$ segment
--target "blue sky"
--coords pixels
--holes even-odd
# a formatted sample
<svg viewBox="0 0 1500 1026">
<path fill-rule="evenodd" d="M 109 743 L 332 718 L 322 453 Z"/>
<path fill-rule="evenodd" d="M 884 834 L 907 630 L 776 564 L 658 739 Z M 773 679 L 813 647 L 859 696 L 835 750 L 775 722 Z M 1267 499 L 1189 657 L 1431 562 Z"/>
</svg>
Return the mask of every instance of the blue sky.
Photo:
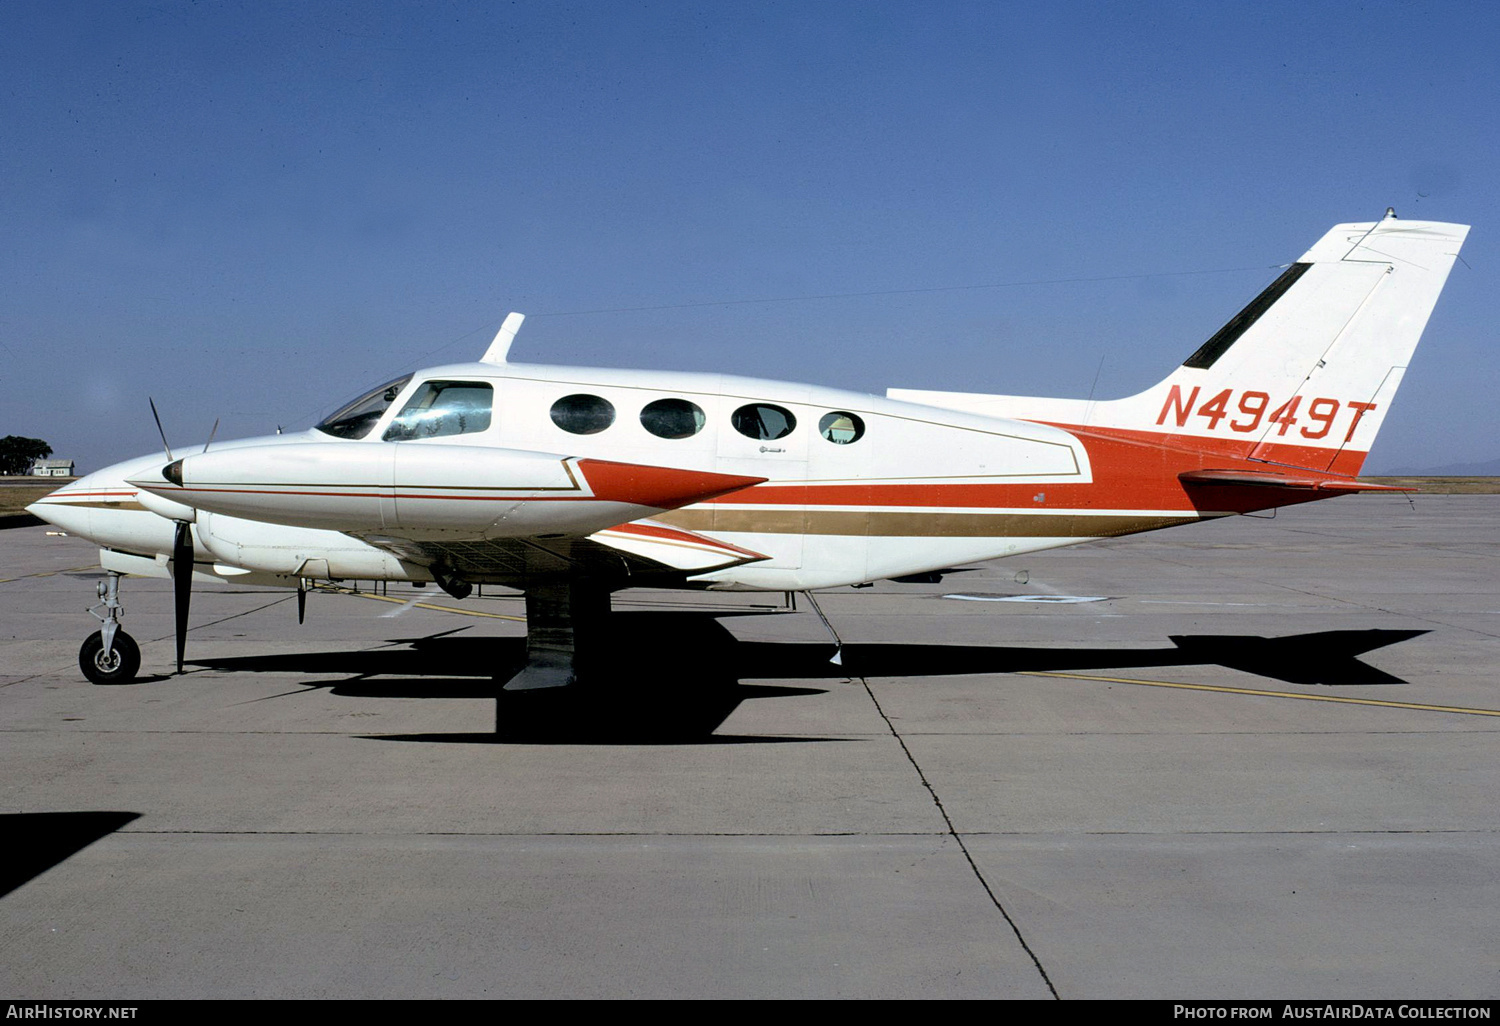
<svg viewBox="0 0 1500 1026">
<path fill-rule="evenodd" d="M 1070 396 L 1129 394 L 1160 379 L 1335 222 L 1399 215 L 1475 224 L 1367 469 L 1500 457 L 1493 316 L 1500 218 L 1500 6 L 1472 3 L 664 3 L 5 2 L 0 25 L 0 434 L 40 435 L 87 470 L 159 447 L 146 399 L 154 394 L 174 445 L 203 439 L 217 416 L 223 438 L 305 426 L 363 387 L 412 367 L 477 358 L 508 309 L 529 314 L 513 356 L 523 361 L 730 371 L 882 392 L 889 385 Z"/>
</svg>

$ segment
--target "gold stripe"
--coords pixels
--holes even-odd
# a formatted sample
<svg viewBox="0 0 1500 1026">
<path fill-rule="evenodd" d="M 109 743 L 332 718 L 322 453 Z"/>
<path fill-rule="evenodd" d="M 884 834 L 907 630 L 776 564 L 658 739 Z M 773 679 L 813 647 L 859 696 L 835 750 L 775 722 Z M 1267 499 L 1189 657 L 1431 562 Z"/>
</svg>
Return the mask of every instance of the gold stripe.
<svg viewBox="0 0 1500 1026">
<path fill-rule="evenodd" d="M 1105 537 L 1147 531 L 1197 521 L 1199 515 L 1165 516 L 1118 515 L 1078 513 L 1057 515 L 990 513 L 855 511 L 684 509 L 657 515 L 654 519 L 690 531 L 890 537 Z"/>
<path fill-rule="evenodd" d="M 1500 716 L 1500 710 L 1465 707 L 1451 707 L 1419 703 L 1408 703 L 1327 695 L 1308 694 L 1197 684 L 1043 671 L 1022 671 L 1018 675 L 1060 678 L 1167 688 L 1214 692 L 1345 704 L 1349 704 L 1483 716 Z"/>
</svg>

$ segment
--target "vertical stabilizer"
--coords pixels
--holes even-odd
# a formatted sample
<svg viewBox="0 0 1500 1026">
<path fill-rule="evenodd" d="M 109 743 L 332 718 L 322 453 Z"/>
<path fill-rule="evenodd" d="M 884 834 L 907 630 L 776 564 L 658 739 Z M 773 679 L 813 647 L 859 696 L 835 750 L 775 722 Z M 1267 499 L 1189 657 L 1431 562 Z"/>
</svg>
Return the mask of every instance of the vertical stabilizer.
<svg viewBox="0 0 1500 1026">
<path fill-rule="evenodd" d="M 1125 399 L 1097 402 L 891 390 L 893 397 L 1005 417 L 1172 436 L 1175 443 L 1270 463 L 1345 474 L 1356 474 L 1368 452 L 1469 229 L 1464 225 L 1400 220 L 1390 213 L 1381 221 L 1337 225 L 1157 386 Z"/>
</svg>

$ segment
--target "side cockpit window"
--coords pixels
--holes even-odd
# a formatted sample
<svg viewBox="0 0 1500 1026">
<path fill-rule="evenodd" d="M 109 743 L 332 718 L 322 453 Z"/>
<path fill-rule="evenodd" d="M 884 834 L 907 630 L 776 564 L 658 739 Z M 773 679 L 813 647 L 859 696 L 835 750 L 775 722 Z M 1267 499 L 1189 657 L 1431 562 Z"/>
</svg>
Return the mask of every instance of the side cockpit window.
<svg viewBox="0 0 1500 1026">
<path fill-rule="evenodd" d="M 493 404 L 493 387 L 489 383 L 440 380 L 432 380 L 422 383 L 387 429 L 383 437 L 384 441 L 404 441 L 473 433 L 487 430 L 491 423 Z"/>
<path fill-rule="evenodd" d="M 316 430 L 340 438 L 358 439 L 366 437 L 413 376 L 409 374 L 386 383 L 362 395 L 339 409 L 316 425 Z"/>
</svg>

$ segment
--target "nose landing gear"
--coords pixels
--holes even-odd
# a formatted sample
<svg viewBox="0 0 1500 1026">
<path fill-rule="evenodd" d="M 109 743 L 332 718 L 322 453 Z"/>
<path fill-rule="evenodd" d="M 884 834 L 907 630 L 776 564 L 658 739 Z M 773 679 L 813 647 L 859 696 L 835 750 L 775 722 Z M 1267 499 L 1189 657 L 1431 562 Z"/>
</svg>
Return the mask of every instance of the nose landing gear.
<svg viewBox="0 0 1500 1026">
<path fill-rule="evenodd" d="M 126 684 L 134 680 L 139 670 L 141 659 L 140 649 L 134 639 L 120 628 L 119 619 L 123 614 L 123 607 L 119 600 L 119 572 L 108 571 L 106 580 L 99 583 L 97 592 L 100 602 L 88 610 L 103 624 L 102 629 L 86 639 L 79 652 L 79 665 L 86 678 L 96 685 Z"/>
</svg>

